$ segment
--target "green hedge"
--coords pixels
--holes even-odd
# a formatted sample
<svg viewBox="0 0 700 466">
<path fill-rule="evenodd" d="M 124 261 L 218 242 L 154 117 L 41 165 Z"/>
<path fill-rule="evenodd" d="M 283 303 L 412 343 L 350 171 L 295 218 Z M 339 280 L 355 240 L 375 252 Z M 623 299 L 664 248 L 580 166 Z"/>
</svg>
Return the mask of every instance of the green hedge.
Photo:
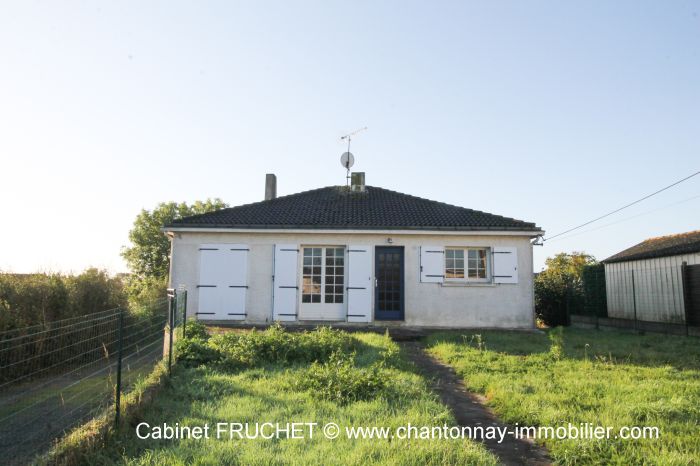
<svg viewBox="0 0 700 466">
<path fill-rule="evenodd" d="M 607 317 L 607 298 L 606 293 L 605 270 L 604 265 L 602 264 L 589 265 L 584 268 L 582 272 L 583 294 L 584 298 L 583 307 L 583 314 L 591 316 L 603 317 Z"/>
<path fill-rule="evenodd" d="M 127 298 L 121 278 L 111 277 L 104 271 L 92 268 L 78 275 L 48 274 L 44 273 L 30 274 L 14 274 L 4 273 L 0 274 L 0 332 L 93 313 L 119 307 L 127 307 Z"/>
</svg>

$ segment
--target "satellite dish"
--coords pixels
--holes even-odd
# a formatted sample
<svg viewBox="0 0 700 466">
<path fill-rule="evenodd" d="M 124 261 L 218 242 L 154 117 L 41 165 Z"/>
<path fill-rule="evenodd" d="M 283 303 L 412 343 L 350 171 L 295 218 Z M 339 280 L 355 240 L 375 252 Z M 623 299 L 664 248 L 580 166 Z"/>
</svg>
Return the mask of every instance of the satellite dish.
<svg viewBox="0 0 700 466">
<path fill-rule="evenodd" d="M 340 160 L 343 167 L 345 167 L 348 171 L 354 164 L 354 157 L 351 152 L 346 152 L 341 155 L 341 159 Z"/>
</svg>

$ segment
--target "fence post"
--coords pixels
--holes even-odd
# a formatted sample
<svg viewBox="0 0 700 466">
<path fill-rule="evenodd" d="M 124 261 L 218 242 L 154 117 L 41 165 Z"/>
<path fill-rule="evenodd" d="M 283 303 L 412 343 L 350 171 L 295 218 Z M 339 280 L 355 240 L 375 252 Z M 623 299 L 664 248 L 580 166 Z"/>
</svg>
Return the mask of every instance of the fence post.
<svg viewBox="0 0 700 466">
<path fill-rule="evenodd" d="M 567 284 L 566 293 L 566 300 L 565 313 L 566 311 L 565 320 L 565 326 L 570 326 L 571 324 L 571 319 L 570 315 L 571 315 L 570 309 L 571 293 L 571 284 L 569 283 Z"/>
<path fill-rule="evenodd" d="M 631 270 L 632 286 L 633 301 L 634 321 L 634 330 L 638 332 L 637 317 L 636 294 L 635 279 L 634 273 L 634 269 Z"/>
<path fill-rule="evenodd" d="M 600 288 L 600 271 L 601 269 L 599 265 L 595 270 L 595 287 L 596 303 L 593 310 L 595 317 L 595 329 L 599 331 L 599 323 L 598 319 L 600 311 L 599 312 L 601 295 Z"/>
<path fill-rule="evenodd" d="M 121 396 L 122 374 L 123 345 L 123 327 L 124 311 L 119 308 L 119 314 L 118 347 L 117 376 L 115 400 L 115 428 L 119 428 L 120 418 L 120 406 Z"/>
<path fill-rule="evenodd" d="M 171 376 L 172 364 L 173 335 L 174 318 L 175 310 L 175 289 L 168 289 L 168 321 L 169 331 L 168 354 L 168 376 Z"/>
<path fill-rule="evenodd" d="M 186 334 L 187 310 L 187 290 L 183 290 L 182 294 L 183 298 L 183 324 L 182 337 L 184 338 Z"/>
<path fill-rule="evenodd" d="M 681 265 L 681 281 L 684 310 L 685 332 L 686 336 L 689 336 L 689 313 L 690 289 L 688 281 L 688 265 L 686 261 L 683 261 Z"/>
</svg>

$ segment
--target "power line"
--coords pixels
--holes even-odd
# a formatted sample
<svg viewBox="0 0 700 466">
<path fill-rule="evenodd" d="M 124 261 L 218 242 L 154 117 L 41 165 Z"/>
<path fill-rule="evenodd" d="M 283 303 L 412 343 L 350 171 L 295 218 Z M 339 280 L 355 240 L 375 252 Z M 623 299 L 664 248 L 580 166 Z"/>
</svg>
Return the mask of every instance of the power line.
<svg viewBox="0 0 700 466">
<path fill-rule="evenodd" d="M 662 192 L 683 182 L 699 174 L 700 174 L 700 170 L 663 188 L 621 207 L 596 218 L 557 234 L 549 237 L 550 238 L 543 238 L 543 241 L 547 241 L 559 236 L 561 236 L 602 219 L 634 205 Z"/>
<path fill-rule="evenodd" d="M 635 219 L 646 215 L 687 202 L 700 198 L 700 194 L 692 197 L 657 208 L 629 217 L 624 218 L 622 219 L 580 232 L 560 238 L 553 240 L 553 242 L 559 241 L 582 235 L 588 233 L 592 232 L 627 221 Z"/>
</svg>

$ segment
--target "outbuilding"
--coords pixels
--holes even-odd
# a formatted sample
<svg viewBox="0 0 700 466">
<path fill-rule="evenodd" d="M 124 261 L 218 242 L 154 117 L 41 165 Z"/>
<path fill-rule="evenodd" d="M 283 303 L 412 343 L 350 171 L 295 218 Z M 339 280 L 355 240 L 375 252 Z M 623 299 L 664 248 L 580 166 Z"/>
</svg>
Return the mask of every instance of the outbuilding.
<svg viewBox="0 0 700 466">
<path fill-rule="evenodd" d="M 633 321 L 700 326 L 700 230 L 647 239 L 604 260 L 608 317 Z"/>
<path fill-rule="evenodd" d="M 468 327 L 534 329 L 534 305 L 532 240 L 545 232 L 532 223 L 429 200 L 364 184 L 364 173 L 353 173 L 351 186 L 331 186 L 276 198 L 276 176 L 266 175 L 266 200 L 176 220 L 163 228 L 171 239 L 170 287 L 188 289 L 188 313 L 203 321 L 260 324 L 281 321 L 288 324 L 325 322 L 343 325 L 393 325 L 419 327 L 464 328 Z"/>
</svg>

